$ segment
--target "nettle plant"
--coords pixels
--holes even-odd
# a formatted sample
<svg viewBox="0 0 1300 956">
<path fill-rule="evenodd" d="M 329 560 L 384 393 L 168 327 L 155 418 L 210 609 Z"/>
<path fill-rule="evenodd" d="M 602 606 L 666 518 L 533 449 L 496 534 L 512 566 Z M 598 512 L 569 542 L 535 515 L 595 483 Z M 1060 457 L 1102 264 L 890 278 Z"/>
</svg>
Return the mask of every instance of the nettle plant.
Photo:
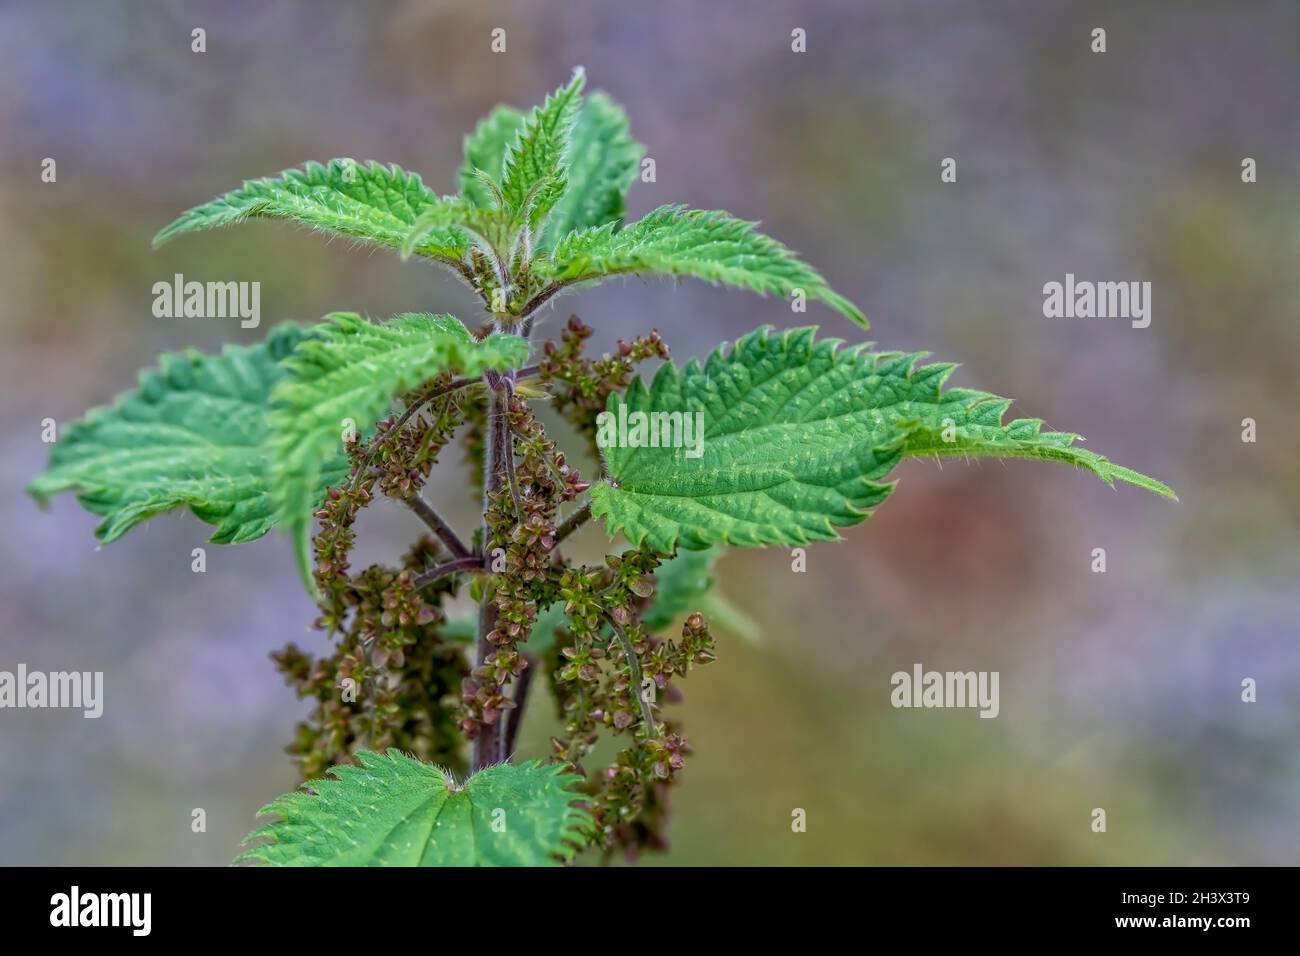
<svg viewBox="0 0 1300 956">
<path fill-rule="evenodd" d="M 677 683 L 716 654 L 708 619 L 728 608 L 710 592 L 713 562 L 722 547 L 803 546 L 860 522 L 893 491 L 887 476 L 905 457 L 1024 458 L 1063 462 L 1172 497 L 1167 486 L 1075 446 L 1077 435 L 1045 430 L 1038 419 L 1003 420 L 1009 402 L 985 392 L 943 387 L 955 366 L 817 336 L 815 329 L 759 330 L 682 367 L 665 360 L 648 384 L 634 374 L 639 362 L 670 357 L 657 331 L 596 358 L 585 353 L 591 330 L 575 318 L 534 357 L 532 334 L 539 311 L 564 289 L 627 274 L 690 276 L 776 296 L 818 299 L 864 329 L 864 315 L 784 246 L 729 214 L 668 205 L 626 224 L 623 201 L 644 157 L 621 108 L 600 92 L 584 100 L 582 71 L 529 114 L 499 106 L 467 137 L 457 196 L 438 196 L 400 168 L 338 160 L 258 180 L 184 214 L 155 241 L 255 218 L 284 220 L 445 265 L 481 296 L 489 317 L 475 330 L 449 315 L 403 314 L 382 322 L 336 313 L 310 329 L 281 323 L 257 346 L 164 355 L 131 392 L 69 427 L 31 491 L 40 500 L 69 489 L 102 520 L 96 535 L 109 543 L 149 517 L 183 507 L 216 528 L 212 542 L 249 542 L 278 526 L 290 535 L 331 649 L 316 656 L 291 644 L 274 656 L 287 681 L 314 706 L 289 747 L 307 784 L 262 809 L 272 819 L 253 833 L 239 859 L 274 864 L 538 864 L 570 860 L 587 848 L 607 856 L 663 848 L 669 790 L 691 748 L 664 706 L 680 699 Z M 382 495 L 406 505 L 426 530 L 394 565 L 350 566 L 357 514 Z M 482 524 L 470 537 L 455 532 L 421 493 L 431 469 L 458 435 L 482 498 Z M 541 758 L 515 763 L 516 740 L 532 683 L 548 681 L 562 728 Z M 594 566 L 573 563 L 561 547 L 593 515 L 628 547 Z M 574 427 L 600 471 L 583 477 L 534 415 L 543 400 Z M 587 766 L 602 734 L 623 742 L 610 766 Z M 466 590 L 478 605 L 477 621 L 448 617 L 449 601 Z"/>
</svg>

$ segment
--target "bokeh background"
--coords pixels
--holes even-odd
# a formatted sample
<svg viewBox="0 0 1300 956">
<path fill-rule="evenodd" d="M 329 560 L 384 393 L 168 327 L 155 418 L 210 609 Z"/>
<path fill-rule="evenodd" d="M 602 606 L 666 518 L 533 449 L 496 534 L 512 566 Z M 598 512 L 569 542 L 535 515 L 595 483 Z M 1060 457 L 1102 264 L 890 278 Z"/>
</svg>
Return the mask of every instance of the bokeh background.
<svg viewBox="0 0 1300 956">
<path fill-rule="evenodd" d="M 40 420 L 67 422 L 122 390 L 163 349 L 257 340 L 272 321 L 348 309 L 381 316 L 412 309 L 478 315 L 469 294 L 439 271 L 263 222 L 150 251 L 150 236 L 179 211 L 250 178 L 332 155 L 397 162 L 450 192 L 464 132 L 497 101 L 529 107 L 579 65 L 625 106 L 657 166 L 658 182 L 633 186 L 632 215 L 675 200 L 760 219 L 869 313 L 876 342 L 964 363 L 954 382 L 1016 397 L 1016 411 L 1086 435 L 1094 448 L 1172 484 L 1180 505 L 1051 465 L 908 462 L 890 503 L 840 543 L 815 546 L 801 575 L 784 549 L 729 554 L 720 565 L 726 593 L 761 626 L 758 643 L 723 634 L 719 662 L 690 676 L 681 713 L 698 752 L 682 775 L 670 864 L 1282 864 L 1300 860 L 1300 761 L 1298 345 L 1300 9 L 1290 3 L 660 2 L 41 2 L 0 2 L 0 448 L 0 668 L 105 670 L 106 713 L 0 711 L 0 864 L 225 864 L 253 823 L 255 809 L 296 781 L 282 748 L 302 710 L 266 657 L 290 638 L 317 647 L 285 539 L 209 550 L 206 575 L 189 570 L 206 529 L 188 514 L 159 518 L 99 551 L 92 517 L 65 496 L 42 514 L 21 490 L 44 465 Z M 682 360 L 759 325 L 821 324 L 828 334 L 861 337 L 833 313 L 692 283 L 628 280 L 560 299 L 541 327 L 554 334 L 571 311 L 598 328 L 598 346 L 657 326 Z M 934 670 L 999 670 L 1002 715 L 891 709 L 889 675 L 917 661 Z M 151 285 L 178 272 L 190 279 L 260 280 L 264 327 L 246 332 L 233 320 L 154 319 Z M 1086 279 L 1152 281 L 1155 320 L 1142 331 L 1121 320 L 1046 320 L 1041 286 L 1069 272 Z M 360 561 L 395 555 L 410 524 L 392 505 L 366 517 Z M 429 493 L 464 527 L 474 515 L 451 457 Z M 525 751 L 542 752 L 550 713 L 544 706 L 528 722 Z M 958 159 L 958 183 L 940 184 L 942 158 Z M 1108 53 L 1090 53 L 1090 29 L 1107 29 Z M 1258 183 L 1240 182 L 1242 157 L 1258 161 Z M 493 27 L 507 29 L 507 53 L 488 51 Z M 597 557 L 600 533 L 588 528 L 577 545 Z M 57 159 L 57 183 L 40 182 L 42 158 Z M 190 52 L 193 27 L 207 29 L 207 53 Z M 1092 808 L 1108 811 L 1107 833 L 1090 831 Z M 1245 677 L 1258 681 L 1258 703 L 1240 702 Z M 806 29 L 808 53 L 790 51 L 793 28 Z M 792 809 L 807 810 L 807 833 L 791 833 Z M 194 807 L 206 809 L 207 833 L 190 832 Z M 1241 442 L 1244 417 L 1257 420 L 1258 442 Z M 1089 570 L 1096 547 L 1108 553 L 1107 574 Z"/>
</svg>

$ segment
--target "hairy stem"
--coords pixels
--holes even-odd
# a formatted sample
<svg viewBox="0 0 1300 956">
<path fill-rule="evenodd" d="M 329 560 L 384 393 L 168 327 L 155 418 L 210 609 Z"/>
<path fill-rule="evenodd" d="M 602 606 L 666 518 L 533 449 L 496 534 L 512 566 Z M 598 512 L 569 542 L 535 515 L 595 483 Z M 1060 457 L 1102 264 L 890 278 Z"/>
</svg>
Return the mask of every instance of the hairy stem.
<svg viewBox="0 0 1300 956">
<path fill-rule="evenodd" d="M 584 504 L 572 513 L 557 526 L 554 536 L 556 545 L 563 541 L 588 520 L 591 518 L 592 506 L 590 499 Z"/>
<path fill-rule="evenodd" d="M 456 558 L 463 558 L 471 556 L 471 552 L 458 536 L 450 525 L 416 492 L 402 499 L 407 506 L 428 526 Z"/>
<path fill-rule="evenodd" d="M 570 283 L 554 283 L 541 291 L 526 303 L 520 311 L 519 317 L 528 321 L 530 329 L 533 316 L 544 304 L 561 291 Z"/>
<path fill-rule="evenodd" d="M 505 451 L 509 436 L 505 411 L 506 393 L 499 386 L 499 377 L 489 375 L 489 384 L 491 391 L 487 419 L 485 460 L 483 541 L 485 552 L 490 542 L 486 516 L 491 507 L 491 497 L 501 489 L 506 470 Z M 498 721 L 498 725 L 482 728 L 474 740 L 472 748 L 472 771 L 504 761 L 505 727 L 506 720 L 503 716 Z M 498 607 L 490 596 L 486 596 L 480 606 L 476 650 L 476 662 L 481 668 L 494 648 L 488 636 L 495 628 Z"/>
</svg>

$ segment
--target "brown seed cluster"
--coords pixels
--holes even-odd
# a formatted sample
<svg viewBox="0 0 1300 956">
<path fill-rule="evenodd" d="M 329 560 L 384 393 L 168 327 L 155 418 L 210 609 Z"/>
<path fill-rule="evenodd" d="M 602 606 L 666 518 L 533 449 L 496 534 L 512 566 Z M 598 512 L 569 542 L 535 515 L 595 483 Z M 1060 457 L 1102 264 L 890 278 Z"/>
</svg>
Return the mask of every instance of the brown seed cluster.
<svg viewBox="0 0 1300 956">
<path fill-rule="evenodd" d="M 539 380 L 552 386 L 554 408 L 588 438 L 592 451 L 596 454 L 596 415 L 605 410 L 610 395 L 624 390 L 630 384 L 635 366 L 651 358 L 668 359 L 669 350 L 656 330 L 629 343 L 619 339 L 615 353 L 592 359 L 584 356 L 585 344 L 594 331 L 576 316 L 570 316 L 559 343 L 547 342 L 543 348 L 544 357 L 539 366 Z"/>
<path fill-rule="evenodd" d="M 440 606 L 449 592 L 442 582 L 416 592 L 412 586 L 413 577 L 439 549 L 431 539 L 423 538 L 405 555 L 400 569 L 373 565 L 352 578 L 347 594 L 352 614 L 337 631 L 332 653 L 315 659 L 292 643 L 272 657 L 299 697 L 315 701 L 311 714 L 299 726 L 288 751 L 297 759 L 303 780 L 319 777 L 332 765 L 349 762 L 356 749 L 382 750 L 394 746 L 430 762 L 462 771 L 466 768 L 461 738 L 454 718 L 454 705 L 467 669 L 462 647 L 444 640 L 439 631 L 446 619 Z"/>
<path fill-rule="evenodd" d="M 552 758 L 582 774 L 597 829 L 593 842 L 607 855 L 664 849 L 669 790 L 691 749 L 677 724 L 662 714 L 663 705 L 680 699 L 679 681 L 696 666 L 714 660 L 714 642 L 701 615 L 691 614 L 675 640 L 651 634 L 640 620 L 655 595 L 654 573 L 666 556 L 633 548 L 596 566 L 573 566 L 557 552 L 559 512 L 590 487 L 550 438 L 510 379 L 489 374 L 483 383 L 447 393 L 447 375 L 406 396 L 411 413 L 379 423 L 371 441 L 346 446 L 352 470 L 315 513 L 320 525 L 313 544 L 320 613 L 314 625 L 334 641 L 331 653 L 316 659 L 292 644 L 273 656 L 292 687 L 315 706 L 288 749 L 298 761 L 304 779 L 316 778 L 360 749 L 398 748 L 464 773 L 467 741 L 515 727 L 508 719 L 526 685 L 520 679 L 530 665 L 544 669 L 555 697 L 563 729 L 552 739 Z M 408 501 L 422 489 L 438 456 L 462 425 L 462 444 L 476 482 L 481 481 L 489 430 L 505 440 L 486 508 L 484 533 L 473 540 L 484 571 L 443 577 L 417 589 L 419 575 L 454 558 L 449 546 L 426 534 L 394 566 L 374 565 L 354 574 L 350 565 L 356 515 L 379 496 Z M 538 376 L 560 413 L 595 445 L 596 420 L 611 394 L 627 388 L 637 362 L 669 355 L 657 332 L 619 345 L 615 354 L 591 360 L 582 353 L 592 330 L 573 316 L 558 343 L 547 343 Z M 464 643 L 449 639 L 444 605 L 468 579 L 472 596 L 491 608 L 490 654 L 472 670 Z M 541 660 L 523 654 L 541 611 L 559 602 L 566 618 Z M 611 765 L 587 771 L 583 765 L 606 732 L 628 741 Z M 520 386 L 521 393 L 536 397 L 534 386 Z"/>
<path fill-rule="evenodd" d="M 561 503 L 571 501 L 589 487 L 549 438 L 525 402 L 512 396 L 504 412 L 512 449 L 507 459 L 513 466 L 513 477 L 489 497 L 486 548 L 489 568 L 493 573 L 489 598 L 496 607 L 495 628 L 487 635 L 494 648 L 462 687 L 462 730 L 470 740 L 498 721 L 503 713 L 516 706 L 505 689 L 528 665 L 517 646 L 531 634 L 539 609 L 554 602 L 564 563 L 553 553 L 556 517 Z"/>
<path fill-rule="evenodd" d="M 292 643 L 272 657 L 298 695 L 316 703 L 308 719 L 300 723 L 288 751 L 297 759 L 303 779 L 318 777 L 333 764 L 349 762 L 356 749 L 382 750 L 393 745 L 429 761 L 456 769 L 466 766 L 453 708 L 467 669 L 461 646 L 446 641 L 439 632 L 446 619 L 441 606 L 452 589 L 448 579 L 417 591 L 413 585 L 416 575 L 450 557 L 440 544 L 425 535 L 404 555 L 398 568 L 374 565 L 352 575 L 349 557 L 355 538 L 353 527 L 358 512 L 373 501 L 376 492 L 399 499 L 418 492 L 461 419 L 455 395 L 433 403 L 398 429 L 393 419 L 379 423 L 372 444 L 350 443 L 346 449 L 352 468 L 347 480 L 331 490 L 317 515 L 319 530 L 313 541 L 320 614 L 313 625 L 335 640 L 330 654 L 315 659 Z"/>
<path fill-rule="evenodd" d="M 659 715 L 659 703 L 681 699 L 673 678 L 685 676 L 695 665 L 714 661 L 714 642 L 700 614 L 689 615 L 678 641 L 657 638 L 643 630 L 638 618 L 653 593 L 652 575 L 661 558 L 644 549 L 606 558 L 606 567 L 571 569 L 562 577 L 561 590 L 567 621 L 551 659 L 551 680 L 564 730 L 552 740 L 552 755 L 586 777 L 597 827 L 597 843 L 607 855 L 619 851 L 634 855 L 640 851 L 664 849 L 668 788 L 690 750 L 676 723 Z M 633 739 L 612 765 L 588 774 L 582 763 L 596 745 L 601 731 L 628 735 Z"/>
</svg>

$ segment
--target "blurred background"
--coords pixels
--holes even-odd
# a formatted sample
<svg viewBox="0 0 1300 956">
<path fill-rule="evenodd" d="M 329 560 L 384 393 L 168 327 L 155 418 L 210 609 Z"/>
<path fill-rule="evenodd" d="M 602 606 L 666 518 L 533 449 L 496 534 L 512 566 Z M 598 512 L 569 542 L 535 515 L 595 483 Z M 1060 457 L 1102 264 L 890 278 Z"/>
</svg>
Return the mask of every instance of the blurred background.
<svg viewBox="0 0 1300 956">
<path fill-rule="evenodd" d="M 0 448 L 0 669 L 105 671 L 105 716 L 85 721 L 77 711 L 0 711 L 0 864 L 226 864 L 262 805 L 297 779 L 283 748 L 303 711 L 266 656 L 290 639 L 321 647 L 284 538 L 208 550 L 206 575 L 189 569 L 208 529 L 188 515 L 163 516 L 98 551 L 92 517 L 65 495 L 43 514 L 21 490 L 44 466 L 41 419 L 66 423 L 125 389 L 160 350 L 258 340 L 272 322 L 344 309 L 382 316 L 413 309 L 479 315 L 468 293 L 440 271 L 268 222 L 184 239 L 152 253 L 150 236 L 182 210 L 251 178 L 333 155 L 396 162 L 451 192 L 464 134 L 496 102 L 531 107 L 578 65 L 625 106 L 657 166 L 657 182 L 632 187 L 632 218 L 666 201 L 729 209 L 797 249 L 873 319 L 872 340 L 963 364 L 953 382 L 1017 398 L 1013 412 L 1086 434 L 1092 448 L 1172 484 L 1180 505 L 1052 465 L 910 461 L 889 504 L 839 542 L 812 547 L 801 575 L 784 549 L 730 553 L 718 566 L 726 594 L 761 626 L 756 644 L 722 634 L 718 662 L 691 675 L 679 710 L 696 751 L 677 790 L 671 853 L 647 862 L 690 864 L 1274 864 L 1300 862 L 1299 425 L 1292 389 L 1299 371 L 1300 11 L 1292 3 L 812 2 L 195 2 L 34 2 L 0 1 Z M 697 284 L 633 279 L 561 298 L 540 328 L 555 335 L 571 311 L 598 329 L 598 348 L 657 326 L 681 361 L 762 324 L 808 324 L 855 341 L 862 334 L 829 311 Z M 1001 715 L 891 709 L 889 675 L 919 662 L 929 669 L 1000 671 Z M 179 272 L 188 279 L 261 281 L 262 329 L 242 330 L 235 319 L 154 319 L 152 285 Z M 1082 279 L 1151 281 L 1154 321 L 1044 319 L 1042 286 L 1070 272 Z M 367 514 L 356 566 L 398 554 L 410 523 L 391 503 Z M 475 510 L 453 455 L 428 493 L 464 528 Z M 523 753 L 543 753 L 550 705 L 533 709 Z M 603 553 L 599 531 L 575 540 L 588 558 Z M 958 182 L 939 182 L 944 157 L 957 159 Z M 1107 53 L 1090 52 L 1092 28 L 1107 29 Z M 1241 182 L 1242 158 L 1257 160 L 1258 183 Z M 1258 703 L 1241 702 L 1242 679 L 1258 681 Z M 507 52 L 489 52 L 494 27 L 507 30 Z M 191 809 L 206 810 L 207 833 L 191 833 Z M 190 52 L 193 28 L 206 29 L 207 53 Z M 57 159 L 57 183 L 41 182 L 43 158 Z M 807 833 L 791 833 L 792 809 L 807 811 Z M 1093 548 L 1106 548 L 1107 573 L 1091 572 Z M 807 54 L 791 52 L 792 29 L 806 30 Z M 1107 810 L 1107 833 L 1090 830 L 1096 807 Z M 1257 421 L 1258 441 L 1242 443 L 1245 417 Z"/>
</svg>

